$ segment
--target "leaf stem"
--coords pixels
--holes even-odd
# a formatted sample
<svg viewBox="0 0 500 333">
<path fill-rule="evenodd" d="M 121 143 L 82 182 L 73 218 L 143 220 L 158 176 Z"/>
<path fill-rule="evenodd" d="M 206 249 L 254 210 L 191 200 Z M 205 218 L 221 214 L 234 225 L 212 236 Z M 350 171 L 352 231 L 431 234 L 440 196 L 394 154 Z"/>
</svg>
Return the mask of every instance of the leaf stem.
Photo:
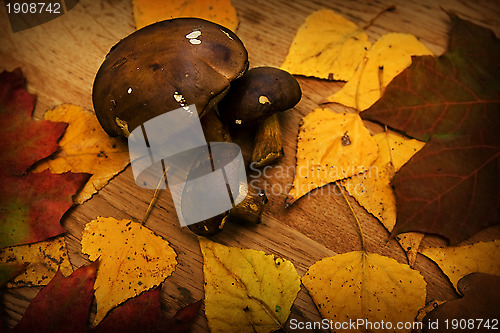
<svg viewBox="0 0 500 333">
<path fill-rule="evenodd" d="M 353 216 L 354 217 L 358 227 L 360 236 L 362 250 L 365 251 L 366 251 L 365 246 L 365 242 L 362 228 L 359 220 L 356 214 L 355 213 L 353 208 L 344 192 L 344 191 L 341 185 L 337 182 L 336 183 L 338 187 L 339 187 L 343 197 L 347 204 Z"/>
<path fill-rule="evenodd" d="M 377 19 L 383 14 L 386 12 L 388 12 L 392 11 L 396 9 L 396 7 L 395 5 L 391 5 L 386 7 L 380 11 L 373 17 L 368 21 L 366 25 L 363 26 L 363 30 L 365 30 L 372 26 Z"/>
<path fill-rule="evenodd" d="M 162 183 L 162 180 L 166 181 L 165 177 L 168 169 L 164 167 L 164 171 L 163 174 L 158 183 L 152 198 L 151 200 L 144 216 L 140 221 L 141 224 L 144 225 L 149 217 L 159 197 L 160 191 L 160 187 Z M 162 166 L 164 166 L 163 161 L 162 162 Z"/>
</svg>

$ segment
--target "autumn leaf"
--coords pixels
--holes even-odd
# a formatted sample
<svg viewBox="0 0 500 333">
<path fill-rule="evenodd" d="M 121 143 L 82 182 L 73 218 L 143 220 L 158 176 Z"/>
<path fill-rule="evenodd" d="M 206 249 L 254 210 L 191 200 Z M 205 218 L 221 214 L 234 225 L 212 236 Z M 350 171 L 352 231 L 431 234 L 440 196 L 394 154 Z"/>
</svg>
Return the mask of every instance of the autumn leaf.
<svg viewBox="0 0 500 333">
<path fill-rule="evenodd" d="M 438 322 L 438 332 L 490 332 L 498 328 L 498 323 L 500 304 L 500 277 L 482 273 L 472 273 L 462 278 L 458 283 L 458 288 L 463 297 L 459 299 L 446 302 L 427 314 L 424 318 L 424 332 L 437 332 L 436 328 L 428 324 Z"/>
<path fill-rule="evenodd" d="M 73 271 L 71 264 L 68 257 L 66 243 L 63 236 L 56 237 L 58 238 L 32 244 L 11 247 L 0 250 L 0 262 L 5 263 L 10 263 L 22 265 L 26 264 L 27 266 L 22 273 L 10 281 L 7 285 L 8 288 L 30 286 L 36 286 L 47 285 L 59 270 L 65 276 L 69 276 Z"/>
<path fill-rule="evenodd" d="M 419 272 L 411 269 L 408 265 L 400 264 L 396 260 L 376 254 L 363 251 L 355 251 L 322 259 L 311 266 L 302 278 L 302 282 L 310 294 L 314 302 L 317 306 L 323 318 L 339 322 L 345 322 L 361 320 L 382 323 L 412 322 L 419 310 L 425 305 L 426 291 L 426 284 Z M 343 332 L 356 332 L 363 331 L 367 327 L 361 326 L 353 330 L 343 330 Z"/>
<path fill-rule="evenodd" d="M 500 275 L 500 240 L 496 240 L 489 242 L 480 242 L 470 245 L 455 247 L 433 248 L 426 248 L 419 251 L 424 255 L 435 262 L 448 277 L 456 289 L 458 290 L 457 284 L 460 279 L 470 273 L 477 272 L 496 275 Z"/>
<path fill-rule="evenodd" d="M 87 324 L 89 311 L 93 296 L 93 288 L 96 275 L 97 262 L 90 265 L 81 267 L 68 277 L 63 277 L 62 273 L 58 272 L 48 285 L 41 290 L 30 303 L 22 319 L 11 331 L 15 333 L 22 332 L 87 332 Z"/>
<path fill-rule="evenodd" d="M 211 21 L 226 27 L 234 32 L 238 26 L 238 20 L 236 10 L 232 5 L 230 0 L 195 0 L 173 1 L 141 0 L 133 0 L 133 10 L 136 28 L 139 29 L 145 26 L 160 21 L 180 17 L 196 17 Z"/>
<path fill-rule="evenodd" d="M 357 114 L 343 113 L 335 113 L 327 109 L 317 109 L 303 118 L 299 130 L 297 148 L 297 163 L 296 172 L 292 187 L 286 199 L 285 205 L 289 206 L 301 197 L 314 189 L 325 185 L 366 171 L 372 163 L 376 160 L 378 148 L 376 143 Z"/>
<path fill-rule="evenodd" d="M 75 203 L 80 204 L 91 198 L 94 194 L 105 186 L 111 178 L 124 169 L 129 163 L 129 155 L 126 142 L 118 138 L 112 138 L 104 132 L 94 113 L 75 105 L 64 104 L 46 112 L 43 116 L 45 120 L 68 123 L 68 127 L 59 143 L 60 148 L 56 154 L 38 163 L 33 171 L 38 172 L 48 169 L 53 173 L 62 173 L 70 171 L 77 173 L 88 173 L 93 175 L 80 192 L 73 198 Z"/>
<path fill-rule="evenodd" d="M 100 264 L 95 285 L 96 292 L 97 310 L 94 325 L 98 324 L 111 309 L 128 299 L 136 296 L 145 291 L 157 286 L 173 273 L 176 265 L 176 254 L 168 242 L 140 224 L 129 220 L 117 220 L 113 218 L 99 217 L 86 225 L 82 238 L 82 252 L 89 255 L 90 260 L 100 260 Z"/>
<path fill-rule="evenodd" d="M 26 269 L 27 264 L 13 263 L 0 263 L 0 288 L 1 288 L 5 287 L 10 280 L 14 278 Z M 0 322 L 0 327 L 2 326 L 1 323 L 1 319 Z"/>
<path fill-rule="evenodd" d="M 30 117 L 34 107 L 34 96 L 27 93 L 25 89 L 26 81 L 20 69 L 12 72 L 3 71 L 0 75 L 0 125 L 4 130 L 4 143 L 3 148 L 0 152 L 0 177 L 1 181 L 0 202 L 0 248 L 38 242 L 65 232 L 60 223 L 61 216 L 72 206 L 72 197 L 87 179 L 89 175 L 68 173 L 57 175 L 46 172 L 37 174 L 27 173 L 33 163 L 53 153 L 57 148 L 57 141 L 65 129 L 67 124 L 44 121 L 35 121 Z"/>
<path fill-rule="evenodd" d="M 371 45 L 365 32 L 354 23 L 346 19 L 342 16 L 329 9 L 323 9 L 309 15 L 299 29 L 291 45 L 287 56 L 281 68 L 289 73 L 297 75 L 311 76 L 323 79 L 348 81 L 353 77 L 357 67 L 362 62 L 367 50 Z"/>
<path fill-rule="evenodd" d="M 344 86 L 340 91 L 327 98 L 327 102 L 336 102 L 361 111 L 365 110 L 375 103 L 382 95 L 385 88 L 391 80 L 411 64 L 411 56 L 418 55 L 431 55 L 432 53 L 426 46 L 417 40 L 415 36 L 409 34 L 397 33 L 390 33 L 380 37 L 368 51 L 353 76 Z"/>
<path fill-rule="evenodd" d="M 344 186 L 350 195 L 354 197 L 358 202 L 362 206 L 379 220 L 390 233 L 396 222 L 396 200 L 390 182 L 396 172 L 417 152 L 424 146 L 424 143 L 413 139 L 407 139 L 401 136 L 391 132 L 385 132 L 372 136 L 378 145 L 378 157 L 366 172 L 354 176 L 340 181 L 340 184 Z M 400 242 L 403 248 L 407 253 L 410 265 L 414 264 L 416 258 L 418 246 L 423 237 L 421 233 L 406 233 L 400 235 Z"/>
<path fill-rule="evenodd" d="M 411 66 L 392 81 L 386 89 L 383 97 L 371 108 L 361 114 L 362 118 L 380 122 L 420 140 L 428 141 L 425 147 L 418 153 L 397 173 L 392 182 L 398 207 L 397 222 L 393 231 L 393 235 L 409 231 L 417 231 L 438 234 L 447 238 L 452 244 L 456 244 L 484 228 L 500 222 L 500 178 L 498 166 L 500 154 L 500 137 L 497 132 L 500 125 L 500 62 L 500 43 L 491 31 L 461 19 L 451 13 L 451 29 L 448 51 L 437 58 L 425 56 L 414 58 Z"/>
<path fill-rule="evenodd" d="M 300 279 L 292 263 L 257 250 L 228 247 L 199 236 L 200 245 L 204 260 L 205 298 L 205 312 L 210 330 L 214 332 L 270 332 L 282 328 L 287 320 L 292 305 L 300 289 Z"/>
</svg>

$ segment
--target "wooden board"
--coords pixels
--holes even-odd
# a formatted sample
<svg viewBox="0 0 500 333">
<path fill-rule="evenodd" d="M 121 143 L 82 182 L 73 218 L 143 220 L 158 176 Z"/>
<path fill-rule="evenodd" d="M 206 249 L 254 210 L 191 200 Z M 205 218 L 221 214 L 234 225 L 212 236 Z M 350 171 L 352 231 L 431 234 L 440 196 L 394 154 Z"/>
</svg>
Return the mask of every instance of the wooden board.
<svg viewBox="0 0 500 333">
<path fill-rule="evenodd" d="M 91 91 L 94 76 L 110 47 L 134 30 L 131 3 L 127 1 L 103 1 L 83 0 L 72 10 L 61 17 L 37 27 L 17 33 L 12 33 L 4 10 L 0 10 L 0 70 L 11 70 L 20 66 L 29 80 L 28 90 L 38 96 L 35 114 L 39 116 L 47 109 L 62 103 L 73 103 L 92 110 Z M 328 186 L 330 194 L 318 194 L 308 199 L 302 199 L 285 211 L 283 204 L 288 184 L 292 182 L 298 125 L 301 118 L 323 102 L 324 98 L 340 88 L 342 84 L 307 78 L 299 78 L 303 93 L 302 101 L 292 110 L 280 115 L 283 132 L 285 156 L 279 164 L 260 179 L 268 182 L 269 201 L 262 224 L 251 228 L 232 225 L 214 239 L 228 245 L 259 249 L 291 260 L 302 276 L 311 264 L 324 257 L 360 249 L 359 233 L 351 212 L 342 196 L 336 195 L 332 185 Z M 320 0 L 311 1 L 233 0 L 241 22 L 237 32 L 248 49 L 251 67 L 263 65 L 281 66 L 296 31 L 308 14 L 321 8 L 331 8 L 362 26 L 387 6 L 395 5 L 397 10 L 381 15 L 367 32 L 372 42 L 383 33 L 394 31 L 414 34 L 436 54 L 441 54 L 446 50 L 449 19 L 443 9 L 456 12 L 462 17 L 492 29 L 500 36 L 500 5 L 495 1 L 421 1 L 391 0 L 371 1 Z M 178 254 L 179 265 L 173 275 L 164 282 L 162 295 L 168 314 L 172 315 L 179 308 L 203 297 L 202 259 L 195 234 L 179 227 L 169 192 L 162 192 L 156 206 L 146 225 L 171 243 Z M 137 220 L 143 218 L 154 191 L 137 188 L 129 167 L 89 201 L 70 210 L 63 220 L 66 230 L 72 264 L 77 268 L 89 261 L 81 254 L 80 239 L 85 224 L 98 216 L 110 216 Z M 366 244 L 369 251 L 392 257 L 402 263 L 406 262 L 405 253 L 394 240 L 388 240 L 388 233 L 377 220 L 351 199 L 351 203 L 365 233 Z M 440 299 L 448 300 L 458 297 L 447 279 L 434 264 L 420 255 L 414 268 L 421 272 L 428 284 L 427 300 Z M 11 327 L 21 318 L 29 302 L 40 288 L 21 288 L 7 291 L 2 298 Z M 304 288 L 293 306 L 292 318 L 311 321 L 320 320 L 318 312 Z M 489 228 L 467 242 L 499 238 L 499 228 Z M 207 331 L 206 318 L 202 315 L 197 319 L 194 331 Z M 428 237 L 425 244 L 445 244 L 440 240 Z M 330 106 L 334 109 L 341 110 L 340 106 Z"/>
</svg>

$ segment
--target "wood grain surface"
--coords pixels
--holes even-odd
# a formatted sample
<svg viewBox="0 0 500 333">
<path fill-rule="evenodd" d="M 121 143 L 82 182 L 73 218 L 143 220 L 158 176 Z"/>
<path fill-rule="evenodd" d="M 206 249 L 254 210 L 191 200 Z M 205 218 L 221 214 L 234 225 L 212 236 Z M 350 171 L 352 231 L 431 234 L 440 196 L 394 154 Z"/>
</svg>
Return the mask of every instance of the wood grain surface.
<svg viewBox="0 0 500 333">
<path fill-rule="evenodd" d="M 11 70 L 20 66 L 28 79 L 28 90 L 38 96 L 35 113 L 39 117 L 46 110 L 62 103 L 73 103 L 92 110 L 91 89 L 95 74 L 109 49 L 119 40 L 134 31 L 131 1 L 110 0 L 106 1 L 81 0 L 75 8 L 59 18 L 28 30 L 12 33 L 4 6 L 0 11 L 0 70 Z M 227 245 L 258 249 L 293 261 L 301 275 L 316 261 L 327 256 L 361 249 L 359 233 L 354 219 L 343 197 L 338 195 L 333 185 L 326 186 L 326 190 L 309 198 L 303 198 L 287 209 L 282 208 L 286 190 L 293 179 L 297 132 L 300 119 L 322 103 L 326 96 L 339 89 L 343 84 L 309 78 L 298 78 L 303 91 L 303 98 L 295 108 L 279 116 L 283 131 L 285 156 L 279 164 L 260 178 L 271 189 L 262 224 L 253 227 L 230 225 L 214 239 Z M 500 36 L 500 4 L 495 0 L 488 1 L 386 0 L 358 1 L 337 0 L 291 1 L 263 0 L 232 0 L 241 21 L 237 33 L 248 50 L 251 67 L 266 65 L 279 67 L 283 61 L 297 29 L 308 15 L 318 9 L 331 8 L 362 27 L 384 8 L 395 4 L 396 10 L 382 14 L 367 31 L 371 41 L 388 32 L 413 33 L 438 56 L 446 50 L 450 20 L 444 10 L 455 12 L 464 18 L 489 28 Z M 203 297 L 202 259 L 196 236 L 188 230 L 179 227 L 169 191 L 162 191 L 156 206 L 145 225 L 169 241 L 177 253 L 179 263 L 175 272 L 164 282 L 162 296 L 167 313 L 172 316 L 177 309 Z M 63 218 L 72 263 L 75 268 L 89 262 L 81 253 L 80 238 L 85 224 L 98 216 L 108 216 L 138 220 L 143 218 L 154 191 L 138 188 L 135 183 L 129 166 L 89 201 L 70 210 Z M 352 199 L 349 200 L 361 222 L 368 251 L 391 257 L 402 263 L 406 263 L 405 254 L 396 241 L 388 239 L 389 234 L 374 217 L 369 214 Z M 427 300 L 450 300 L 458 297 L 447 279 L 435 264 L 419 254 L 415 268 L 421 272 L 428 285 Z M 3 303 L 10 327 L 19 321 L 30 301 L 41 288 L 20 288 L 6 291 L 3 296 Z M 320 319 L 318 311 L 303 287 L 292 309 L 292 318 L 311 321 Z M 496 227 L 480 232 L 467 242 L 500 238 L 500 228 Z M 194 332 L 208 331 L 206 320 L 203 314 L 196 320 Z M 445 244 L 442 240 L 427 236 L 423 243 L 429 245 Z M 240 141 L 247 154 L 249 146 L 241 135 Z M 343 111 L 342 106 L 330 105 L 333 110 Z M 369 125 L 375 132 L 378 127 Z"/>
</svg>

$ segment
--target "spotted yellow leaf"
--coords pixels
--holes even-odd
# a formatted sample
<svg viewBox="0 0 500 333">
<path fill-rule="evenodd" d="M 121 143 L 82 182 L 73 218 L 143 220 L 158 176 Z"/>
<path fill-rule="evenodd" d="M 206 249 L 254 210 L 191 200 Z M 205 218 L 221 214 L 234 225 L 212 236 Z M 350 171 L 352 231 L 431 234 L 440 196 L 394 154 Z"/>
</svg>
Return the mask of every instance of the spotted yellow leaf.
<svg viewBox="0 0 500 333">
<path fill-rule="evenodd" d="M 415 154 L 424 146 L 424 143 L 413 139 L 407 139 L 394 133 L 389 132 L 385 132 L 373 136 L 378 146 L 378 157 L 366 172 L 354 176 L 343 180 L 339 183 L 345 187 L 349 194 L 355 198 L 361 206 L 362 206 L 382 223 L 389 232 L 392 231 L 396 222 L 396 199 L 392 188 L 390 182 L 396 172 Z M 403 248 L 407 253 L 410 265 L 413 265 L 416 259 L 417 251 L 419 245 L 423 237 L 422 233 L 413 233 L 398 234 L 398 238 Z"/>
<path fill-rule="evenodd" d="M 0 251 L 0 263 L 6 263 L 27 264 L 26 269 L 6 284 L 8 288 L 31 286 L 40 286 L 47 285 L 59 269 L 64 276 L 69 276 L 73 271 L 71 264 L 69 260 L 64 235 L 53 239 L 36 243 L 5 248 Z"/>
<path fill-rule="evenodd" d="M 357 114 L 345 113 L 335 113 L 328 109 L 317 109 L 305 116 L 302 120 L 299 130 L 296 156 L 297 160 L 296 172 L 292 187 L 286 199 L 287 206 L 314 189 L 325 185 L 366 171 L 377 158 L 377 144 Z"/>
<path fill-rule="evenodd" d="M 448 277 L 458 292 L 457 283 L 463 277 L 471 273 L 476 272 L 491 274 L 500 276 L 500 240 L 487 242 L 480 242 L 470 245 L 454 247 L 434 248 L 428 248 L 420 250 L 421 253 L 435 262 Z"/>
<path fill-rule="evenodd" d="M 395 325 L 399 322 L 413 322 L 420 308 L 424 307 L 426 295 L 426 284 L 420 273 L 407 265 L 398 263 L 396 260 L 376 254 L 362 251 L 355 251 L 322 259 L 311 266 L 303 277 L 302 282 L 308 291 L 323 318 L 338 322 L 346 322 L 360 320 L 373 323 L 379 323 L 383 322 Z M 355 329 L 348 328 L 341 332 L 361 332 L 374 330 L 360 323 Z M 397 330 L 397 332 L 410 332 L 410 329 Z M 396 331 L 394 327 L 389 331 Z"/>
<path fill-rule="evenodd" d="M 59 142 L 60 150 L 51 158 L 46 159 L 36 165 L 35 172 L 39 172 L 48 169 L 53 173 L 62 173 L 70 171 L 74 173 L 89 173 L 93 175 L 83 188 L 74 198 L 75 203 L 80 204 L 91 198 L 96 192 L 104 187 L 110 179 L 123 170 L 129 163 L 129 156 L 126 142 L 118 138 L 110 138 L 101 127 L 94 113 L 75 105 L 65 104 L 48 111 L 44 115 L 44 119 L 56 122 L 67 122 L 68 126 L 62 138 Z"/>
<path fill-rule="evenodd" d="M 236 11 L 232 5 L 230 0 L 182 0 L 178 1 L 164 0 L 133 0 L 133 10 L 136 27 L 138 29 L 158 21 L 180 17 L 195 17 L 205 19 L 221 25 L 229 29 L 234 32 L 239 24 Z"/>
<path fill-rule="evenodd" d="M 95 284 L 95 294 L 97 305 L 97 310 L 94 325 L 99 323 L 111 309 L 128 299 L 136 296 L 147 290 L 157 286 L 173 273 L 177 263 L 175 251 L 171 248 L 168 242 L 139 223 L 128 220 L 117 220 L 113 218 L 99 217 L 86 225 L 82 238 L 82 252 L 89 255 L 89 259 L 94 261 L 99 259 L 100 263 Z"/>
<path fill-rule="evenodd" d="M 291 307 L 300 289 L 300 278 L 291 262 L 257 250 L 228 247 L 200 237 L 199 241 L 204 260 L 205 298 L 205 311 L 209 327 L 212 332 L 269 332 L 277 330 L 284 326 L 290 313 Z"/>
<path fill-rule="evenodd" d="M 380 37 L 368 51 L 351 80 L 349 80 L 341 90 L 326 99 L 329 102 L 336 102 L 354 108 L 361 111 L 365 110 L 375 103 L 381 96 L 385 88 L 391 80 L 411 64 L 411 56 L 418 55 L 431 55 L 432 53 L 426 46 L 417 40 L 415 36 L 409 34 L 395 33 L 390 33 Z"/>
<path fill-rule="evenodd" d="M 308 16 L 298 31 L 291 45 L 287 56 L 281 68 L 292 74 L 310 76 L 325 79 L 347 81 L 351 79 L 371 44 L 368 40 L 367 34 L 354 23 L 331 10 L 326 9 L 315 12 Z"/>
</svg>

